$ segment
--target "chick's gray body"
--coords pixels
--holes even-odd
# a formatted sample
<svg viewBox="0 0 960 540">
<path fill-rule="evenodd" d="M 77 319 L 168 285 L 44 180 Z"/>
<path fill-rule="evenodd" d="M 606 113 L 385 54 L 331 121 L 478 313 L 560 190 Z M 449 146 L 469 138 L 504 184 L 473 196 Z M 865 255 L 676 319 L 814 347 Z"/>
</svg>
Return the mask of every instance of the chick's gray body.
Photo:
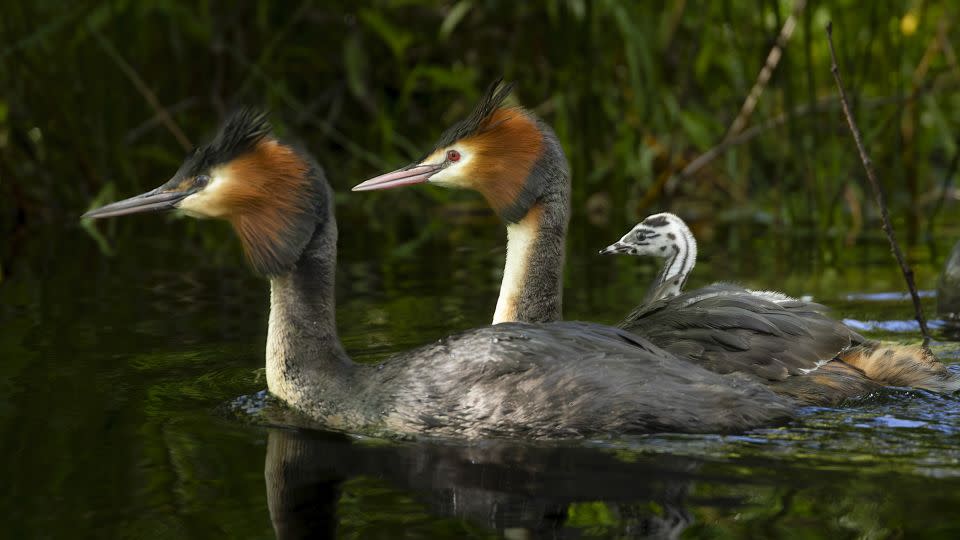
<svg viewBox="0 0 960 540">
<path fill-rule="evenodd" d="M 826 308 L 818 304 L 797 300 L 774 301 L 732 284 L 717 283 L 706 287 L 643 305 L 633 312 L 619 326 L 647 338 L 673 354 L 719 373 L 744 372 L 768 381 L 778 381 L 814 370 L 848 347 L 864 343 L 865 339 L 845 325 L 825 315 Z"/>
</svg>

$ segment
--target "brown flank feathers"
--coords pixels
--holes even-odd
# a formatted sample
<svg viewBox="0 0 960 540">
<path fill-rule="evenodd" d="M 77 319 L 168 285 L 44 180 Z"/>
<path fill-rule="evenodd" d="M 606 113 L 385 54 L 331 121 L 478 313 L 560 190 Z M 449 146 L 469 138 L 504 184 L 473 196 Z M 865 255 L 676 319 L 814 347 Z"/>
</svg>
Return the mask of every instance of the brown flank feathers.
<svg viewBox="0 0 960 540">
<path fill-rule="evenodd" d="M 950 373 L 946 366 L 940 362 L 929 352 L 918 346 L 867 344 L 841 353 L 838 358 L 845 363 L 858 368 L 870 379 L 885 385 L 919 388 L 937 392 L 952 392 L 960 390 L 960 378 Z"/>
</svg>

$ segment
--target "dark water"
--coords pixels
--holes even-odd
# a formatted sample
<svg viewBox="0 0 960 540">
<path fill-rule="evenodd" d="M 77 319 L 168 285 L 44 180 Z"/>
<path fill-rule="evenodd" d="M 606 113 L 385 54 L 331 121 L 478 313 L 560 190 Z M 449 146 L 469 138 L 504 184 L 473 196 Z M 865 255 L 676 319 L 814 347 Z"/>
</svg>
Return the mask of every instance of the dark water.
<svg viewBox="0 0 960 540">
<path fill-rule="evenodd" d="M 154 216 L 130 219 L 115 228 L 109 257 L 73 222 L 14 238 L 0 291 L 0 456 L 4 465 L 0 506 L 10 538 L 57 537 L 203 538 L 320 537 L 555 537 L 960 538 L 960 398 L 893 389 L 837 409 L 811 409 L 788 425 L 735 436 L 655 436 L 560 444 L 395 442 L 251 425 L 224 411 L 227 402 L 262 390 L 267 287 L 245 270 L 230 243 L 204 245 L 188 232 L 197 224 Z M 493 310 L 502 260 L 503 233 L 488 223 L 438 224 L 426 243 L 405 250 L 386 246 L 360 222 L 342 222 L 338 286 L 340 331 L 357 360 L 372 360 L 487 321 Z M 855 249 L 799 238 L 774 240 L 750 228 L 715 231 L 691 285 L 735 277 L 756 288 L 777 287 L 795 295 L 810 294 L 874 336 L 912 341 L 909 303 L 894 295 L 901 287 L 884 244 L 868 240 Z M 620 233 L 575 224 L 568 268 L 567 316 L 613 322 L 640 298 L 653 267 L 635 260 L 601 258 L 590 255 Z M 913 250 L 922 288 L 933 288 L 936 256 L 925 247 Z M 955 362 L 957 346 L 938 344 L 937 353 Z"/>
</svg>

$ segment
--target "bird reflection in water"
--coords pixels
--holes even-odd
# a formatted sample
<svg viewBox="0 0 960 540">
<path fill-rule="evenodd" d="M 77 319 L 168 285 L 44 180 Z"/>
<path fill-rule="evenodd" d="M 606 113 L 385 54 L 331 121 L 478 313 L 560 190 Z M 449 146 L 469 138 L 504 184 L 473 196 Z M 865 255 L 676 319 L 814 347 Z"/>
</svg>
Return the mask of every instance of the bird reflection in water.
<svg viewBox="0 0 960 540">
<path fill-rule="evenodd" d="M 500 442 L 487 442 L 465 446 L 430 442 L 404 443 L 370 446 L 336 434 L 276 428 L 269 430 L 265 469 L 265 479 L 270 515 L 278 539 L 334 537 L 339 527 L 338 506 L 344 483 L 356 477 L 371 477 L 410 493 L 434 515 L 460 519 L 511 538 L 530 538 L 580 536 L 583 531 L 568 524 L 570 504 L 602 501 L 615 511 L 617 534 L 645 538 L 677 538 L 693 521 L 684 504 L 699 465 L 696 460 L 671 456 L 630 454 L 628 460 L 620 457 L 611 449 L 556 445 L 523 445 Z"/>
</svg>

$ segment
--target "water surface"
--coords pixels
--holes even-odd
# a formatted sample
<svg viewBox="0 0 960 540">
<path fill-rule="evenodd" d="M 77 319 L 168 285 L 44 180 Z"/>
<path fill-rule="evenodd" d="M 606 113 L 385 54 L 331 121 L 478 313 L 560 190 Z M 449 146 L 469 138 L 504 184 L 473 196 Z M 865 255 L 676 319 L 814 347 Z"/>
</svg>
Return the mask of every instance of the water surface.
<svg viewBox="0 0 960 540">
<path fill-rule="evenodd" d="M 398 442 L 250 424 L 224 411 L 226 403 L 262 390 L 267 286 L 249 274 L 230 242 L 205 244 L 191 234 L 192 222 L 147 215 L 104 227 L 112 257 L 73 222 L 37 230 L 11 248 L 0 290 L 0 456 L 6 465 L 0 501 L 9 537 L 255 538 L 334 534 L 341 537 L 616 537 L 767 538 L 960 538 L 960 398 L 891 389 L 838 408 L 811 408 L 787 425 L 731 436 L 651 436 L 552 444 Z M 487 321 L 493 310 L 503 252 L 502 232 L 490 222 L 450 223 L 441 215 L 428 239 L 399 250 L 347 215 L 342 221 L 338 283 L 339 323 L 344 342 L 357 360 L 370 361 Z M 846 251 L 804 238 L 774 238 L 751 227 L 718 227 L 690 286 L 735 279 L 757 288 L 779 288 L 823 302 L 871 336 L 914 341 L 909 302 L 899 296 L 900 282 L 884 245 L 869 238 Z M 639 299 L 654 267 L 628 258 L 600 258 L 592 254 L 620 233 L 575 222 L 568 265 L 566 316 L 613 323 Z M 913 249 L 922 288 L 932 290 L 936 271 L 929 248 Z M 940 342 L 936 351 L 952 362 L 959 355 L 957 346 Z M 418 231 L 399 230 L 400 240 L 416 238 Z M 929 314 L 935 300 L 925 294 Z"/>
</svg>

